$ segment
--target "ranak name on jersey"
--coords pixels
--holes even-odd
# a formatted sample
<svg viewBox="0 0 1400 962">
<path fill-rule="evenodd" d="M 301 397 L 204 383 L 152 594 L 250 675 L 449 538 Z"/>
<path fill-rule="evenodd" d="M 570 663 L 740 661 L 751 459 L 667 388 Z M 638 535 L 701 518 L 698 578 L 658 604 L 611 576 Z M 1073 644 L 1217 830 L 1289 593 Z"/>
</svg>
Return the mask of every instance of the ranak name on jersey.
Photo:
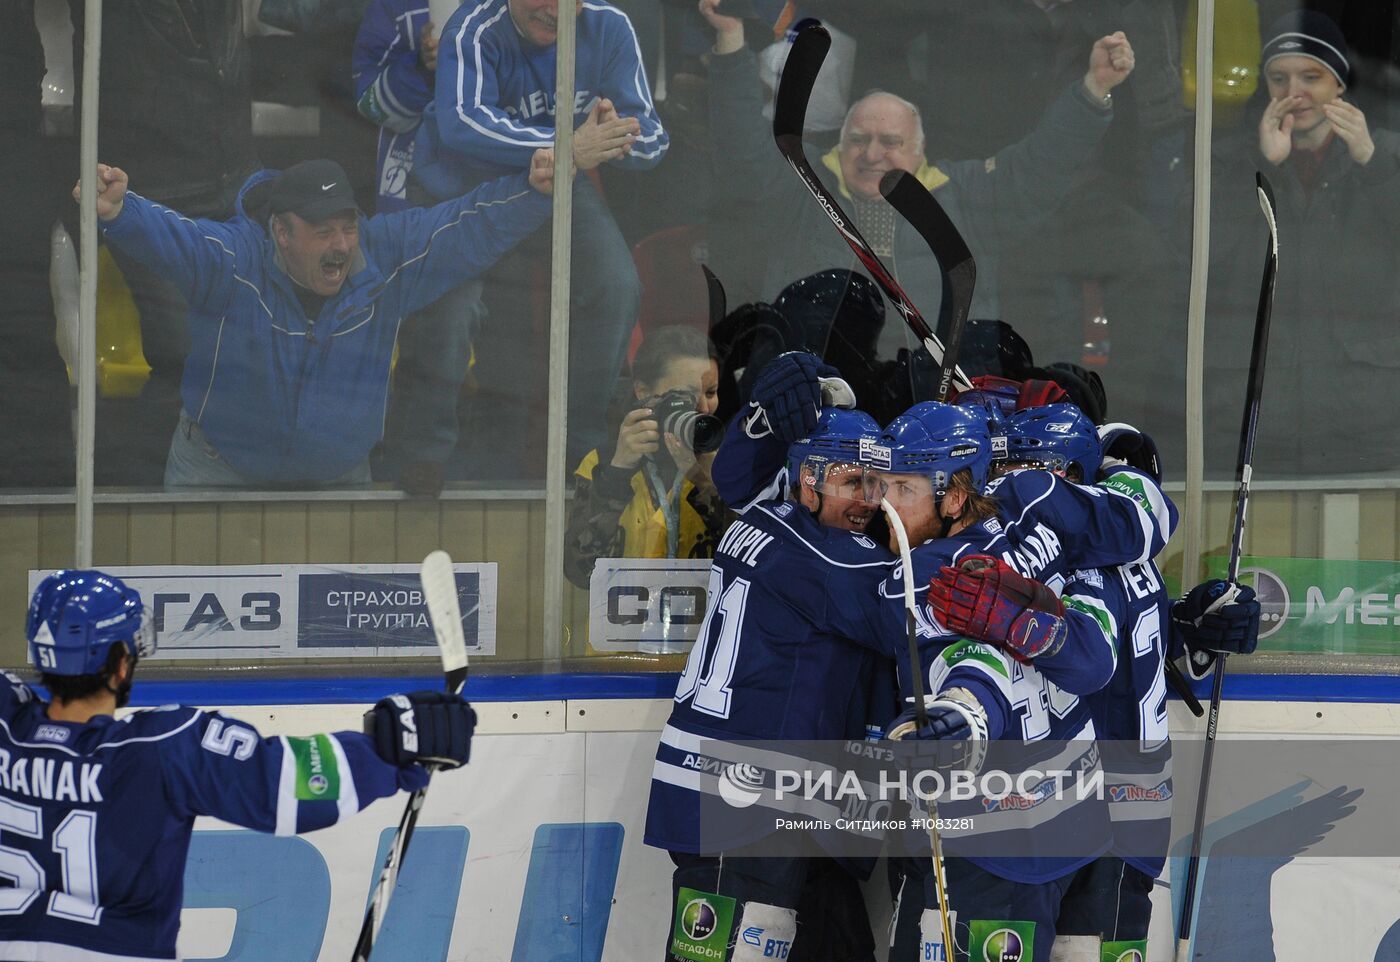
<svg viewBox="0 0 1400 962">
<path fill-rule="evenodd" d="M 68 801 L 85 804 L 102 803 L 104 799 L 98 783 L 103 767 L 101 763 L 62 761 L 40 757 L 21 757 L 12 763 L 12 754 L 7 750 L 0 747 L 0 790 L 52 801 Z"/>
</svg>

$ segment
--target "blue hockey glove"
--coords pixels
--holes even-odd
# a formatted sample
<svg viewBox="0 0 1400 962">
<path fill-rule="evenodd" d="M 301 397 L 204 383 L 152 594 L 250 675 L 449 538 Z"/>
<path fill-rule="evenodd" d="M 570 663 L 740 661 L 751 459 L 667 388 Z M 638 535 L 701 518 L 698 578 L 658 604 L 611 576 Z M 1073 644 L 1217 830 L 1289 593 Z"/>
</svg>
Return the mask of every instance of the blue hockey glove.
<svg viewBox="0 0 1400 962">
<path fill-rule="evenodd" d="M 1172 607 L 1170 616 L 1194 662 L 1198 653 L 1251 654 L 1257 647 L 1261 615 L 1261 607 L 1252 588 L 1217 579 L 1212 579 L 1194 587 Z"/>
<path fill-rule="evenodd" d="M 469 760 L 471 738 L 476 722 L 476 713 L 461 696 L 429 690 L 390 696 L 380 700 L 364 715 L 364 732 L 372 740 L 376 753 L 388 763 L 400 767 L 416 764 L 429 764 L 446 768 L 456 768 Z"/>
<path fill-rule="evenodd" d="M 752 410 L 745 428 L 751 437 L 761 437 L 771 433 L 784 442 L 790 443 L 808 435 L 817 425 L 822 403 L 822 387 L 819 378 L 839 376 L 839 371 L 813 354 L 795 351 L 782 354 L 770 361 L 759 374 L 751 395 L 750 404 Z"/>
<path fill-rule="evenodd" d="M 965 688 L 951 688 L 925 698 L 926 725 L 919 728 L 916 710 L 912 704 L 886 726 L 886 737 L 895 741 L 942 742 L 935 754 L 931 764 L 942 770 L 962 769 L 977 773 L 986 755 L 989 734 L 986 711 L 974 694 Z M 930 761 L 920 754 L 921 761 Z"/>
</svg>

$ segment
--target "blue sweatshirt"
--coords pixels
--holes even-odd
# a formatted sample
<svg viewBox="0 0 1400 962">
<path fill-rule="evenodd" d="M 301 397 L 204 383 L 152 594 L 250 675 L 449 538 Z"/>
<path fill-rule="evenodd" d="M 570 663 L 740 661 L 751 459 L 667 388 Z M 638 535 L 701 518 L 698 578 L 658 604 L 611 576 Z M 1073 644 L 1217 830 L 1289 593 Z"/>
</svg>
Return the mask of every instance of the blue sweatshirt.
<svg viewBox="0 0 1400 962">
<path fill-rule="evenodd" d="M 555 126 L 556 47 L 539 47 L 522 38 L 509 14 L 508 0 L 469 1 L 458 8 L 441 31 L 434 102 L 428 106 L 416 138 L 414 175 L 436 197 L 450 196 L 485 178 L 528 168 L 534 150 L 553 146 Z M 630 153 L 613 162 L 622 168 L 645 169 L 658 164 L 670 141 L 656 114 L 634 31 L 626 15 L 605 2 L 585 1 L 577 19 L 575 127 L 584 122 L 598 97 L 611 99 L 619 116 L 638 119 L 642 129 Z"/>
</svg>

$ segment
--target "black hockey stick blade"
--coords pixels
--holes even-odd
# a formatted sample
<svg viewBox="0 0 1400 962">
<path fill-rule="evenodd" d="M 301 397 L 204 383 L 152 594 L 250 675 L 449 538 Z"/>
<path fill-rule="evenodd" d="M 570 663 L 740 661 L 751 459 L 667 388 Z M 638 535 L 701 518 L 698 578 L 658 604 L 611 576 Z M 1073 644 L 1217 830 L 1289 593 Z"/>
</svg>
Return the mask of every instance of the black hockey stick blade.
<svg viewBox="0 0 1400 962">
<path fill-rule="evenodd" d="M 1278 239 L 1275 198 L 1272 186 L 1262 173 L 1256 172 L 1256 188 L 1259 202 L 1269 233 L 1253 337 L 1246 400 L 1242 421 L 1236 471 L 1237 491 L 1235 520 L 1227 578 L 1232 581 L 1237 580 L 1245 528 L 1254 448 L 1261 405 L 1278 261 Z"/>
<path fill-rule="evenodd" d="M 727 298 L 724 288 L 715 274 L 706 265 L 702 264 L 700 266 L 706 280 L 708 295 L 709 330 L 713 331 L 727 316 Z"/>
<path fill-rule="evenodd" d="M 957 364 L 962 340 L 971 307 L 976 280 L 976 265 L 972 254 L 960 232 L 931 192 L 912 175 L 902 170 L 890 170 L 881 180 L 880 189 L 883 196 L 918 232 L 938 261 L 946 282 L 945 301 L 942 307 L 939 327 L 945 334 L 936 400 L 947 403 L 954 387 L 960 390 L 971 389 L 971 382 Z"/>
<path fill-rule="evenodd" d="M 774 104 L 773 133 L 781 148 L 784 138 L 795 139 L 800 152 L 805 125 L 805 117 L 812 90 L 831 44 L 830 33 L 816 21 L 799 29 L 783 68 Z"/>
<path fill-rule="evenodd" d="M 775 141 L 781 154 L 818 203 L 843 239 L 937 364 L 943 365 L 944 347 L 920 312 L 819 178 L 806 157 L 802 139 L 806 110 L 814 84 L 830 45 L 829 33 L 813 20 L 810 26 L 800 27 L 780 78 L 773 123 Z"/>
<path fill-rule="evenodd" d="M 1163 662 L 1165 678 L 1195 717 L 1199 718 L 1205 714 L 1205 710 L 1185 677 L 1175 663 L 1168 659 Z"/>
</svg>

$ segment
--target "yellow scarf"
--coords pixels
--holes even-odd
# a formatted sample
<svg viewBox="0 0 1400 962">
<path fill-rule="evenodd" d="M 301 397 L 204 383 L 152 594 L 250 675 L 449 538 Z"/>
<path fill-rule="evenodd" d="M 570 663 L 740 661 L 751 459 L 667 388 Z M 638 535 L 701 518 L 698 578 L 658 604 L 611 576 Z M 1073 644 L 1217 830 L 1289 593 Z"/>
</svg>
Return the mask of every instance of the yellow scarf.
<svg viewBox="0 0 1400 962">
<path fill-rule="evenodd" d="M 948 176 L 925 160 L 921 162 L 921 166 L 914 176 L 930 193 L 949 181 Z M 836 176 L 841 195 L 849 199 L 852 197 L 846 185 L 840 166 L 838 145 L 826 153 L 821 159 L 822 164 Z"/>
</svg>

